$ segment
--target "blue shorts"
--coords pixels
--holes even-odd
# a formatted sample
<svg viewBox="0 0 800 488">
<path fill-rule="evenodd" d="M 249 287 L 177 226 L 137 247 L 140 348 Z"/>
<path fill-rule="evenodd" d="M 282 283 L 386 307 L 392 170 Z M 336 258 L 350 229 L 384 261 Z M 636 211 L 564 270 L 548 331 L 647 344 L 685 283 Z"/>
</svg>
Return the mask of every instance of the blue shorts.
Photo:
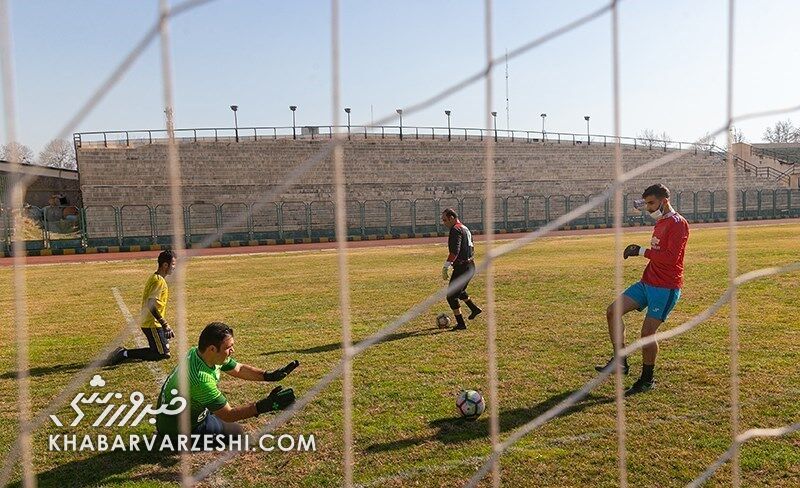
<svg viewBox="0 0 800 488">
<path fill-rule="evenodd" d="M 680 298 L 681 293 L 681 289 L 675 289 L 656 287 L 645 284 L 640 281 L 630 286 L 623 294 L 634 300 L 639 306 L 638 311 L 648 309 L 646 316 L 665 322 L 668 316 Z"/>
<path fill-rule="evenodd" d="M 205 435 L 218 435 L 225 434 L 223 421 L 213 414 L 210 411 L 203 420 L 196 426 L 192 430 L 192 434 Z"/>
</svg>

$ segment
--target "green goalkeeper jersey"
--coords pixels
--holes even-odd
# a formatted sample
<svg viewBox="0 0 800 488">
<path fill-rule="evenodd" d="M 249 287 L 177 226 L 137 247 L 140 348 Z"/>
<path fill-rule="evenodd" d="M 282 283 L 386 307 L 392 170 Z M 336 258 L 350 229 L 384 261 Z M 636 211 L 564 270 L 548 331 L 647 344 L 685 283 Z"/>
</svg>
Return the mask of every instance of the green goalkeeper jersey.
<svg viewBox="0 0 800 488">
<path fill-rule="evenodd" d="M 212 367 L 208 366 L 198 354 L 197 347 L 193 347 L 188 351 L 187 359 L 190 400 L 189 401 L 191 429 L 194 430 L 205 418 L 208 414 L 222 407 L 227 403 L 227 399 L 219 389 L 220 371 L 228 371 L 236 367 L 237 363 L 233 358 L 229 358 L 224 364 Z M 179 367 L 176 366 L 165 380 L 158 398 L 158 408 L 169 405 L 178 394 L 179 376 Z M 159 412 L 156 418 L 156 426 L 159 433 L 167 435 L 179 433 L 179 415 L 162 412 Z"/>
</svg>

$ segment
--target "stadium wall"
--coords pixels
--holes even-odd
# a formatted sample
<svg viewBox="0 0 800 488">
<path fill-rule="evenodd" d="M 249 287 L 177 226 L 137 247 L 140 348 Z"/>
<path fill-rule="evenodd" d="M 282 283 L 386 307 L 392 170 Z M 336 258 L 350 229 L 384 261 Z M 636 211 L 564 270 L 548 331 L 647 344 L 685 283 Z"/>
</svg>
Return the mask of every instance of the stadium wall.
<svg viewBox="0 0 800 488">
<path fill-rule="evenodd" d="M 483 194 L 483 143 L 475 141 L 373 139 L 346 141 L 344 147 L 348 199 L 363 201 L 372 199 L 464 197 Z M 229 142 L 180 142 L 179 147 L 184 201 L 188 204 L 252 203 L 262 201 L 295 167 L 316 154 L 329 141 L 317 140 L 266 139 L 257 141 Z M 614 151 L 613 146 L 515 142 L 504 141 L 496 145 L 496 189 L 499 196 L 569 194 L 592 194 L 606 189 L 613 178 Z M 77 151 L 83 201 L 86 206 L 158 205 L 169 203 L 165 142 L 110 146 L 83 144 Z M 662 182 L 675 191 L 723 189 L 727 170 L 719 157 L 698 152 L 688 154 L 629 183 L 625 191 L 635 192 L 654 182 Z M 279 196 L 275 201 L 302 201 L 331 200 L 333 191 L 331 162 L 328 158 L 306 174 L 288 191 Z M 663 149 L 636 148 L 624 146 L 623 160 L 627 170 L 663 155 Z M 742 172 L 737 180 L 740 188 L 779 188 L 776 182 Z"/>
</svg>

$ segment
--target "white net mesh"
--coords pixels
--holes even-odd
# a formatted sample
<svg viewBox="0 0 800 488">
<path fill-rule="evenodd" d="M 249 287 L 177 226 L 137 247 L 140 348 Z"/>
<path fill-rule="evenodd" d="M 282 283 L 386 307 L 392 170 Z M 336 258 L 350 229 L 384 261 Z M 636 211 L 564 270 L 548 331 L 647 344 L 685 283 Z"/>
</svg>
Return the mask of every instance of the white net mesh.
<svg viewBox="0 0 800 488">
<path fill-rule="evenodd" d="M 697 148 L 676 149 L 626 172 L 621 163 L 618 1 L 612 1 L 593 12 L 494 58 L 492 42 L 492 1 L 484 1 L 485 65 L 481 70 L 424 99 L 403 109 L 407 116 L 481 81 L 485 83 L 486 105 L 485 131 L 492 126 L 492 72 L 507 59 L 513 59 L 609 13 L 612 23 L 612 63 L 615 151 L 615 180 L 606 191 L 592 197 L 520 239 L 497 246 L 493 243 L 497 208 L 494 190 L 494 137 L 485 137 L 484 210 L 487 255 L 475 271 L 486 275 L 487 358 L 490 405 L 490 435 L 492 451 L 466 485 L 475 487 L 491 472 L 492 486 L 500 486 L 500 457 L 519 440 L 573 406 L 614 373 L 618 446 L 619 486 L 627 486 L 626 434 L 620 357 L 627 356 L 645 346 L 683 334 L 706 321 L 728 303 L 730 307 L 731 447 L 688 486 L 699 486 L 727 461 L 733 462 L 733 486 L 741 485 L 739 446 L 752 438 L 782 436 L 800 430 L 800 423 L 772 429 L 752 429 L 740 433 L 738 377 L 738 330 L 737 291 L 744 283 L 800 270 L 800 262 L 737 275 L 736 211 L 736 169 L 732 154 L 728 156 L 728 275 L 728 289 L 713 305 L 676 328 L 639 340 L 619 350 L 612 370 L 601 373 L 557 404 L 512 432 L 504 441 L 500 440 L 494 273 L 493 263 L 498 257 L 517 251 L 568 223 L 591 213 L 609 201 L 613 202 L 616 252 L 614 288 L 618 296 L 622 290 L 622 192 L 624 184 Z M 340 361 L 292 406 L 269 420 L 256 435 L 273 432 L 292 418 L 334 381 L 343 378 L 344 438 L 343 485 L 353 486 L 353 359 L 444 299 L 448 288 L 443 288 L 415 305 L 370 337 L 352 345 L 348 272 L 348 209 L 342 143 L 350 134 L 338 130 L 312 157 L 295 166 L 279 185 L 254 204 L 251 215 L 275 205 L 271 203 L 309 171 L 332 156 L 335 199 L 333 211 L 338 245 L 338 268 L 343 355 Z M 178 354 L 183 365 L 188 350 L 186 312 L 186 265 L 179 157 L 174 128 L 172 65 L 168 25 L 173 18 L 212 0 L 189 0 L 172 7 L 160 0 L 160 18 L 62 129 L 58 137 L 67 137 L 124 76 L 133 63 L 157 37 L 161 45 L 163 99 L 168 147 L 172 246 L 179 254 L 176 276 Z M 3 464 L 0 485 L 6 485 L 18 460 L 22 467 L 24 486 L 37 486 L 33 463 L 31 435 L 85 383 L 111 349 L 134 333 L 137 325 L 116 289 L 114 295 L 128 325 L 89 365 L 82 369 L 45 409 L 33 416 L 30 397 L 26 272 L 21 218 L 15 218 L 13 283 L 15 343 L 17 351 L 19 434 Z M 0 0 L 0 24 L 6 141 L 16 141 L 16 114 L 8 0 Z M 730 134 L 730 125 L 747 119 L 786 113 L 800 109 L 796 106 L 737 116 L 733 116 L 733 82 L 734 0 L 729 1 L 728 34 L 727 121 L 710 135 Z M 340 6 L 338 0 L 332 0 L 331 31 L 332 86 L 331 103 L 334 127 L 339 126 L 340 102 Z M 185 454 L 181 462 L 182 485 L 190 487 L 207 478 L 239 453 L 229 450 L 193 473 Z M 207 247 L 226 232 L 243 228 L 246 212 L 232 212 L 221 227 L 210 232 L 196 247 Z M 9 208 L 22 208 L 22 196 L 30 181 L 20 178 L 7 194 Z M 377 126 L 395 119 L 393 113 L 372 122 Z M 189 432 L 188 410 L 181 420 L 182 432 Z M 19 164 L 19 155 L 10 154 L 10 163 Z M 181 391 L 187 390 L 187 378 L 182 376 Z M 164 373 L 154 368 L 153 375 L 158 380 Z M 457 279 L 451 286 L 462 284 Z"/>
</svg>

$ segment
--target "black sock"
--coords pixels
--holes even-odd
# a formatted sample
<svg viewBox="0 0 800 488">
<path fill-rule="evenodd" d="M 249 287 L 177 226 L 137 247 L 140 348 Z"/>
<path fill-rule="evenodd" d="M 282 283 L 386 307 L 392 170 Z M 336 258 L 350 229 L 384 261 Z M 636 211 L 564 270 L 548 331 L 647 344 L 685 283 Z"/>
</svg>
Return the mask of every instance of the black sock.
<svg viewBox="0 0 800 488">
<path fill-rule="evenodd" d="M 465 322 L 463 316 L 459 314 L 460 315 L 455 315 L 456 320 L 457 324 L 461 326 L 465 326 Z"/>
<path fill-rule="evenodd" d="M 641 379 L 646 382 L 652 382 L 653 379 L 654 365 L 643 365 L 642 370 Z"/>
</svg>

